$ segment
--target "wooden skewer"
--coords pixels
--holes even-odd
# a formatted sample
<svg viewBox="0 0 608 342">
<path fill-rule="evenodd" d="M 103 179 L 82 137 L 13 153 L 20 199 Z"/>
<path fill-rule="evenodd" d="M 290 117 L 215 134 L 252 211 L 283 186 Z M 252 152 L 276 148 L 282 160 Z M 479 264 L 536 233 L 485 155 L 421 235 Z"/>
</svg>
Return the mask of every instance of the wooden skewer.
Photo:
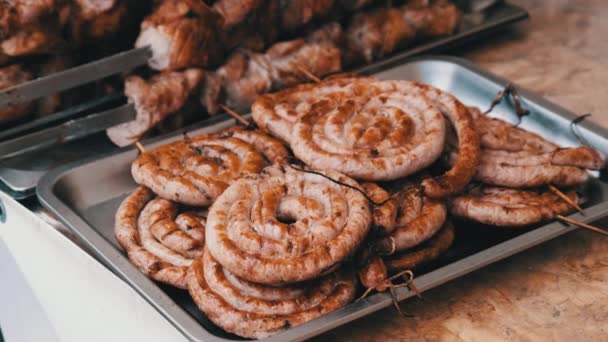
<svg viewBox="0 0 608 342">
<path fill-rule="evenodd" d="M 592 226 L 564 216 L 560 215 L 556 215 L 556 218 L 560 220 L 577 226 L 583 228 L 587 229 L 600 234 L 608 236 L 608 231 Z"/>
<path fill-rule="evenodd" d="M 218 105 L 229 115 L 243 125 L 247 127 L 248 126 L 250 126 L 250 122 L 234 111 L 228 107 L 222 104 Z"/>
<path fill-rule="evenodd" d="M 322 82 L 321 81 L 321 79 L 306 69 L 300 66 L 296 66 L 297 69 L 308 78 L 312 81 L 316 83 Z"/>
<path fill-rule="evenodd" d="M 548 185 L 549 190 L 566 202 L 578 211 L 584 215 L 584 210 L 575 202 L 561 191 L 559 189 L 552 185 Z"/>
<path fill-rule="evenodd" d="M 147 151 L 146 150 L 142 144 L 138 141 L 137 142 L 136 140 L 135 145 L 141 154 L 143 154 Z"/>
</svg>

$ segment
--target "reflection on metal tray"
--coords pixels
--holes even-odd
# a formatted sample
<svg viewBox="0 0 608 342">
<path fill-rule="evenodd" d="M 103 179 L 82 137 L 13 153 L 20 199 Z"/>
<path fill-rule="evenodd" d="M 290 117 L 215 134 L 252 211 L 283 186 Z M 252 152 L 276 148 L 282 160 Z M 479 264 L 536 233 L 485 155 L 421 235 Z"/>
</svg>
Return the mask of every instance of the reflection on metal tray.
<svg viewBox="0 0 608 342">
<path fill-rule="evenodd" d="M 135 186 L 130 173 L 130 164 L 137 155 L 136 149 L 131 149 L 103 158 L 65 166 L 51 172 L 42 179 L 38 188 L 39 200 L 82 239 L 101 260 L 133 287 L 190 339 L 198 341 L 223 341 L 235 339 L 235 336 L 224 333 L 208 321 L 195 307 L 187 292 L 159 285 L 145 276 L 132 265 L 118 246 L 113 234 L 114 214 L 120 202 Z M 555 222 L 527 230 L 506 231 L 480 230 L 471 225 L 458 224 L 455 244 L 443 258 L 417 272 L 415 284 L 422 292 L 574 229 Z M 507 81 L 491 75 L 464 61 L 453 58 L 421 58 L 374 75 L 384 79 L 408 79 L 422 81 L 452 93 L 468 105 L 487 107 L 496 93 L 506 85 Z M 519 92 L 532 114 L 523 120 L 522 126 L 543 135 L 564 146 L 577 145 L 576 138 L 569 132 L 569 123 L 576 115 L 523 90 Z M 311 337 L 391 305 L 389 294 L 376 294 L 364 300 L 270 338 L 271 341 L 302 340 Z M 573 215 L 577 220 L 589 222 L 608 214 L 608 183 L 594 177 L 584 194 L 586 215 Z M 591 144 L 601 148 L 603 153 L 608 153 L 607 131 L 590 123 L 583 123 L 580 130 Z M 217 117 L 205 127 L 195 130 L 192 134 L 217 131 L 234 124 L 233 120 L 221 121 Z M 504 102 L 493 111 L 493 115 L 511 119 L 513 108 Z M 181 138 L 180 134 L 169 138 L 155 140 L 146 144 L 150 148 Z M 414 295 L 405 288 L 397 290 L 398 299 L 405 299 Z"/>
<path fill-rule="evenodd" d="M 29 152 L 8 160 L 0 160 L 0 186 L 16 198 L 24 198 L 33 195 L 35 186 L 42 174 L 52 168 L 62 164 L 86 158 L 93 154 L 97 155 L 116 150 L 103 134 L 95 134 L 70 144 L 59 144 Z M 456 34 L 428 42 L 423 42 L 411 48 L 392 54 L 383 60 L 360 69 L 360 72 L 374 72 L 398 63 L 411 56 L 434 51 L 444 50 L 454 44 L 482 36 L 486 33 L 527 18 L 528 14 L 525 10 L 501 1 L 486 0 L 482 1 L 463 0 L 457 2 L 467 13 L 459 30 Z"/>
</svg>

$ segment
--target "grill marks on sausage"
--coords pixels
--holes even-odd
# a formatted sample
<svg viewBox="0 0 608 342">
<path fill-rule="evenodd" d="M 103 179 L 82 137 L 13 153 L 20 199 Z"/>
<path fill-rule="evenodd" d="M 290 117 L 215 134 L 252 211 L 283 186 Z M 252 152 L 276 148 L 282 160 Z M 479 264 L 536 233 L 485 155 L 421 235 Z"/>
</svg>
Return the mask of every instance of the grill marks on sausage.
<svg viewBox="0 0 608 342">
<path fill-rule="evenodd" d="M 211 254 L 226 268 L 239 277 L 255 282 L 266 284 L 279 284 L 311 279 L 348 257 L 367 235 L 371 221 L 371 215 L 367 201 L 363 195 L 356 191 L 339 185 L 319 175 L 302 172 L 289 168 L 285 170 L 275 166 L 260 175 L 254 175 L 240 179 L 228 188 L 216 201 L 210 209 L 206 239 Z M 332 172 L 324 172 L 330 177 L 355 186 L 359 185 L 345 176 Z M 297 221 L 289 224 L 281 222 L 281 217 L 291 217 Z"/>
<path fill-rule="evenodd" d="M 485 117 L 477 108 L 469 108 L 475 119 L 476 127 L 480 135 L 482 150 L 480 163 L 475 176 L 477 180 L 487 184 L 517 188 L 535 187 L 550 184 L 565 187 L 583 184 L 588 181 L 589 176 L 586 169 L 600 169 L 605 167 L 606 161 L 604 156 L 599 152 L 587 146 L 568 148 L 562 148 L 536 134 L 514 126 L 499 119 Z"/>
<path fill-rule="evenodd" d="M 506 227 L 520 227 L 551 220 L 557 215 L 564 215 L 573 211 L 570 205 L 552 192 L 544 188 L 533 190 L 512 189 L 482 185 L 478 185 L 465 194 L 455 197 L 450 204 L 450 212 L 457 217 L 495 226 Z M 575 191 L 570 191 L 565 193 L 573 202 L 577 203 L 579 199 Z"/>
<path fill-rule="evenodd" d="M 186 288 L 185 278 L 187 269 L 194 258 L 202 255 L 204 244 L 204 218 L 195 212 L 180 212 L 176 203 L 156 197 L 147 187 L 139 186 L 122 202 L 117 212 L 115 220 L 115 235 L 118 242 L 125 250 L 130 260 L 144 273 L 156 280 L 181 288 Z"/>
<path fill-rule="evenodd" d="M 189 205 L 205 206 L 211 204 L 223 191 L 226 187 L 236 179 L 247 174 L 260 172 L 265 164 L 263 156 L 252 146 L 239 139 L 228 137 L 224 138 L 208 136 L 201 136 L 175 142 L 145 153 L 139 156 L 132 165 L 132 173 L 135 181 L 150 188 L 156 193 L 164 198 Z"/>
<path fill-rule="evenodd" d="M 221 266 L 207 250 L 202 257 L 196 259 L 189 270 L 187 277 L 189 291 L 197 306 L 216 324 L 225 330 L 246 338 L 263 338 L 304 323 L 338 309 L 352 301 L 355 295 L 356 285 L 352 270 L 344 267 L 311 282 L 282 286 L 269 286 L 257 284 L 241 279 Z"/>
</svg>

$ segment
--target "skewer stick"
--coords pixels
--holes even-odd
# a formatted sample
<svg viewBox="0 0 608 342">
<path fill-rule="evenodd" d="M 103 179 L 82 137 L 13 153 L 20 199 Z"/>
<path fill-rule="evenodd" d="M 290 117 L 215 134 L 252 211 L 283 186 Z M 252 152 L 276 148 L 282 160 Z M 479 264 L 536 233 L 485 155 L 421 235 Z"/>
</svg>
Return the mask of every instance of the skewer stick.
<svg viewBox="0 0 608 342">
<path fill-rule="evenodd" d="M 136 141 L 135 144 L 136 148 L 139 150 L 140 154 L 142 154 L 146 153 L 146 150 L 142 144 L 138 141 Z"/>
<path fill-rule="evenodd" d="M 579 227 L 584 228 L 597 233 L 608 236 L 608 231 L 592 226 L 564 216 L 560 215 L 556 215 L 556 218 L 562 221 L 575 225 Z"/>
<path fill-rule="evenodd" d="M 240 115 L 228 107 L 222 104 L 218 105 L 229 115 L 243 125 L 247 127 L 251 124 L 248 120 L 244 118 Z"/>
<path fill-rule="evenodd" d="M 564 193 L 554 186 L 550 184 L 551 185 L 548 185 L 549 190 L 566 202 L 571 206 L 581 213 L 584 214 L 584 210 L 575 202 L 566 195 Z"/>
<path fill-rule="evenodd" d="M 300 66 L 296 66 L 297 69 L 308 78 L 312 81 L 316 83 L 322 82 L 321 81 L 321 79 L 306 69 Z"/>
</svg>

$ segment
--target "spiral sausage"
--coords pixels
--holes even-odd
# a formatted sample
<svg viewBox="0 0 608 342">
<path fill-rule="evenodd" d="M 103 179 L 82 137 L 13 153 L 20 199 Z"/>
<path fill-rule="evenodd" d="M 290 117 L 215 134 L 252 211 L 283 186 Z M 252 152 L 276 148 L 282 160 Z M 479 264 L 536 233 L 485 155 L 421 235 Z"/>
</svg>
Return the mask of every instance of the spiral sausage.
<svg viewBox="0 0 608 342">
<path fill-rule="evenodd" d="M 454 228 L 451 222 L 447 221 L 443 228 L 429 240 L 424 244 L 412 250 L 407 250 L 389 257 L 385 257 L 385 264 L 389 271 L 396 272 L 419 267 L 437 258 L 447 251 L 454 241 Z"/>
<path fill-rule="evenodd" d="M 466 194 L 455 197 L 450 203 L 450 213 L 457 217 L 471 220 L 485 224 L 504 227 L 517 227 L 526 226 L 540 222 L 554 219 L 557 214 L 563 215 L 572 211 L 570 205 L 549 190 L 540 190 L 534 191 L 503 188 L 482 185 L 474 188 Z M 565 194 L 576 203 L 579 198 L 573 190 Z"/>
<path fill-rule="evenodd" d="M 381 238 L 374 243 L 376 251 L 381 254 L 390 254 L 412 248 L 426 241 L 436 234 L 443 226 L 447 217 L 447 210 L 444 203 L 424 196 L 418 189 L 412 189 L 406 192 L 403 200 L 399 207 L 395 228 L 388 237 Z"/>
<path fill-rule="evenodd" d="M 279 163 L 284 161 L 289 157 L 289 153 L 286 147 L 278 140 L 271 137 L 262 131 L 246 129 L 240 126 L 233 126 L 220 134 L 221 136 L 228 137 L 234 137 L 244 141 L 255 147 L 265 158 L 270 163 Z"/>
<path fill-rule="evenodd" d="M 295 155 L 312 167 L 338 171 L 355 178 L 366 180 L 392 180 L 410 175 L 432 164 L 439 156 L 443 149 L 446 129 L 442 114 L 448 118 L 454 127 L 459 141 L 460 153 L 452 169 L 439 177 L 426 179 L 423 183 L 426 194 L 433 198 L 445 197 L 462 189 L 472 178 L 479 161 L 479 138 L 468 109 L 452 96 L 435 88 L 420 83 L 405 81 L 383 81 L 363 77 L 330 79 L 317 84 L 308 84 L 258 98 L 253 107 L 253 117 L 260 127 L 289 142 Z"/>
<path fill-rule="evenodd" d="M 340 308 L 352 301 L 356 288 L 353 272 L 343 267 L 339 270 L 309 283 L 303 283 L 282 287 L 268 286 L 252 283 L 239 278 L 224 268 L 223 268 L 206 249 L 204 255 L 194 261 L 188 272 L 187 279 L 189 292 L 200 310 L 204 312 L 209 319 L 226 331 L 248 338 L 265 338 L 294 326 L 299 325 Z"/>
<path fill-rule="evenodd" d="M 370 209 L 364 196 L 359 192 L 333 182 L 322 176 L 293 169 L 276 166 L 267 168 L 261 175 L 250 175 L 235 182 L 217 199 L 210 209 L 207 222 L 206 241 L 209 251 L 224 267 L 243 279 L 259 283 L 273 285 L 308 280 L 318 276 L 346 258 L 354 251 L 367 235 L 371 221 Z M 347 177 L 334 172 L 324 172 L 328 177 L 358 188 L 357 183 Z"/>
<path fill-rule="evenodd" d="M 202 255 L 204 244 L 204 219 L 200 216 L 191 212 L 178 213 L 177 205 L 170 201 L 155 197 L 152 191 L 145 187 L 139 185 L 121 204 L 116 214 L 115 223 L 115 235 L 118 242 L 126 251 L 130 260 L 144 273 L 156 280 L 181 288 L 186 288 L 185 278 L 187 269 L 195 258 Z"/>
<path fill-rule="evenodd" d="M 311 110 L 312 105 L 318 100 L 333 96 L 334 94 L 344 96 L 354 96 L 355 92 L 353 80 L 360 79 L 375 80 L 371 78 L 338 77 L 326 80 L 319 84 L 303 84 L 274 93 L 260 96 L 256 99 L 252 106 L 252 116 L 254 120 L 259 127 L 286 142 L 290 142 L 293 136 L 293 127 L 299 116 L 306 113 Z"/>
<path fill-rule="evenodd" d="M 539 186 L 547 184 L 553 184 L 557 186 L 572 186 L 582 184 L 588 181 L 589 176 L 586 169 L 600 169 L 605 167 L 606 161 L 604 156 L 599 152 L 587 146 L 572 148 L 561 148 L 538 135 L 498 119 L 485 117 L 477 108 L 469 108 L 475 120 L 476 126 L 481 138 L 482 153 L 480 163 L 474 178 L 486 184 L 518 188 Z"/>
<path fill-rule="evenodd" d="M 367 86 L 358 87 L 357 97 L 342 97 L 335 94 L 314 104 L 309 112 L 301 116 L 294 126 L 294 138 L 290 144 L 295 155 L 311 167 L 338 171 L 355 178 L 367 180 L 391 180 L 407 176 L 427 167 L 439 157 L 444 147 L 445 125 L 441 112 L 424 96 L 416 96 L 395 91 L 392 87 L 385 89 L 375 86 L 384 83 L 379 81 Z"/>
<path fill-rule="evenodd" d="M 222 138 L 203 135 L 178 141 L 158 148 L 140 155 L 132 164 L 132 175 L 136 182 L 148 187 L 161 197 L 184 204 L 198 206 L 205 206 L 210 204 L 236 179 L 246 174 L 260 172 L 265 165 L 264 158 L 254 147 L 239 139 L 230 137 Z"/>
</svg>

